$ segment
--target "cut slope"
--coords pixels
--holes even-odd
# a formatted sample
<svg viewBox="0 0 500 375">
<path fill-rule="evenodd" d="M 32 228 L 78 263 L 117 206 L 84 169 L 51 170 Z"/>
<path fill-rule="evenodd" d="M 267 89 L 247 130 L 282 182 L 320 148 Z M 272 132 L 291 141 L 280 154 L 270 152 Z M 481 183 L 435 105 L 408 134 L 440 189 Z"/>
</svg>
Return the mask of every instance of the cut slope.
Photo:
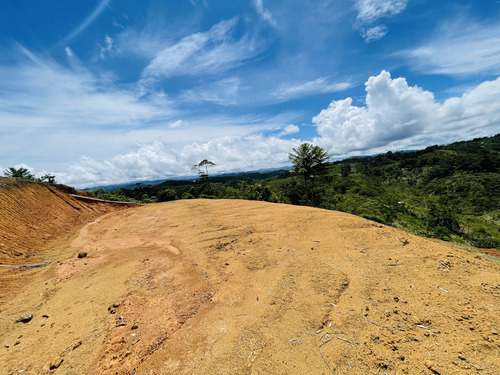
<svg viewBox="0 0 500 375">
<path fill-rule="evenodd" d="M 84 227 L 72 241 L 62 239 L 53 250 L 60 261 L 40 270 L 5 270 L 10 275 L 32 279 L 32 284 L 17 295 L 11 295 L 1 304 L 0 327 L 0 372 L 83 374 L 459 374 L 492 374 L 500 372 L 500 331 L 500 266 L 475 255 L 430 241 L 344 213 L 260 202 L 236 201 L 187 200 L 146 206 L 109 214 Z M 31 322 L 21 325 L 13 322 L 23 314 L 35 314 Z M 74 255 L 80 251 L 88 252 L 87 258 L 79 259 Z"/>
<path fill-rule="evenodd" d="M 32 181 L 21 180 L 0 177 L 0 264 L 12 264 L 17 265 L 29 263 L 41 255 L 41 251 L 49 241 L 71 232 L 78 226 L 112 210 L 116 210 L 116 206 L 107 204 L 97 203 L 89 204 L 68 196 L 69 192 L 74 194 L 78 191 L 63 185 L 54 185 Z"/>
</svg>

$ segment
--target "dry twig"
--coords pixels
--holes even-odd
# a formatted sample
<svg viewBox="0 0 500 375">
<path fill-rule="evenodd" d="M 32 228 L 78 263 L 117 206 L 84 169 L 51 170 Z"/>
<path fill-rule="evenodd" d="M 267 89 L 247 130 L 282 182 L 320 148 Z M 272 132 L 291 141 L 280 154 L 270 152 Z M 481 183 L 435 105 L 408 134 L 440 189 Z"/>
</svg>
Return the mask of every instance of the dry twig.
<svg viewBox="0 0 500 375">
<path fill-rule="evenodd" d="M 322 359 L 330 371 L 333 375 L 337 375 L 335 373 L 326 360 L 323 356 L 320 350 L 319 353 Z"/>
</svg>

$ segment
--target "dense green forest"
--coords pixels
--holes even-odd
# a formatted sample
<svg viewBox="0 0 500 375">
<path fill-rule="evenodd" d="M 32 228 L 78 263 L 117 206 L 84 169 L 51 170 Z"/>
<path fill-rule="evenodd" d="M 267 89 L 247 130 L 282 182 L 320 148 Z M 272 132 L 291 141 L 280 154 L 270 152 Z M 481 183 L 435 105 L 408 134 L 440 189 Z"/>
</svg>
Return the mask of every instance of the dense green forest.
<svg viewBox="0 0 500 375">
<path fill-rule="evenodd" d="M 247 173 L 235 175 L 204 178 L 194 181 L 167 181 L 155 186 L 138 186 L 134 189 L 121 189 L 110 192 L 100 189 L 95 191 L 96 195 L 105 199 L 137 201 L 147 203 L 196 198 L 257 200 L 298 205 L 310 205 L 321 208 L 346 212 L 399 228 L 418 235 L 465 243 L 484 248 L 500 248 L 500 134 L 495 136 L 459 142 L 444 146 L 432 146 L 420 151 L 402 152 L 389 152 L 377 156 L 352 158 L 328 163 L 310 189 L 309 199 L 306 199 L 304 179 L 288 171 L 279 171 L 264 173 Z"/>
</svg>

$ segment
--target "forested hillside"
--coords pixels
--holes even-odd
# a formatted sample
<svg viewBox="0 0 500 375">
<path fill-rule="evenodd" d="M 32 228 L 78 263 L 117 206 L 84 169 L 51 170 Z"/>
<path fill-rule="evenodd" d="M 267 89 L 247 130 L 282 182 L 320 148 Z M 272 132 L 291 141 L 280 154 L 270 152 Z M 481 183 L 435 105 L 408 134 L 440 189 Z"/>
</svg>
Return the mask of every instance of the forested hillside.
<svg viewBox="0 0 500 375">
<path fill-rule="evenodd" d="M 268 201 L 298 205 L 311 205 L 322 208 L 347 212 L 400 228 L 418 235 L 466 243 L 483 248 L 500 248 L 500 134 L 491 137 L 459 142 L 444 146 L 432 146 L 420 151 L 402 152 L 391 152 L 371 157 L 354 158 L 329 163 L 324 173 L 317 177 L 311 193 L 312 203 L 306 200 L 303 180 L 289 171 L 282 171 L 263 173 L 251 173 L 225 177 L 212 177 L 197 181 L 167 181 L 157 186 L 139 186 L 135 189 L 122 189 L 109 193 L 99 188 L 95 193 L 103 198 L 121 200 L 132 199 L 144 202 L 168 201 L 178 199 L 203 198 L 233 198 Z"/>
</svg>

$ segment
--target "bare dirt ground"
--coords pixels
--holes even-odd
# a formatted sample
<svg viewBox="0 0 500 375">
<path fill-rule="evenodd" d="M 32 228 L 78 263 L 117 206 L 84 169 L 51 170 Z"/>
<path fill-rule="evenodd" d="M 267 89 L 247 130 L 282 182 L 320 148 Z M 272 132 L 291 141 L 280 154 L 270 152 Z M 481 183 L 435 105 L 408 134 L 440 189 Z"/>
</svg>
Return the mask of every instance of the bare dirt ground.
<svg viewBox="0 0 500 375">
<path fill-rule="evenodd" d="M 48 267 L 33 269 L 0 269 L 0 374 L 372 374 L 500 374 L 500 265 L 482 256 L 418 237 L 348 214 L 309 208 L 248 201 L 220 200 L 186 200 L 112 211 L 38 245 L 43 260 L 53 260 Z M 24 314 L 34 314 L 28 323 L 14 322 Z"/>
<path fill-rule="evenodd" d="M 104 204 L 97 202 L 93 204 L 88 204 L 77 199 L 71 198 L 68 194 L 94 195 L 87 192 L 78 192 L 74 189 L 63 185 L 55 185 L 40 183 L 35 181 L 19 180 L 4 177 L 0 177 L 0 264 L 29 264 L 39 260 L 40 250 L 53 239 L 73 233 L 76 228 L 87 222 L 104 214 L 123 207 L 123 205 Z"/>
</svg>

